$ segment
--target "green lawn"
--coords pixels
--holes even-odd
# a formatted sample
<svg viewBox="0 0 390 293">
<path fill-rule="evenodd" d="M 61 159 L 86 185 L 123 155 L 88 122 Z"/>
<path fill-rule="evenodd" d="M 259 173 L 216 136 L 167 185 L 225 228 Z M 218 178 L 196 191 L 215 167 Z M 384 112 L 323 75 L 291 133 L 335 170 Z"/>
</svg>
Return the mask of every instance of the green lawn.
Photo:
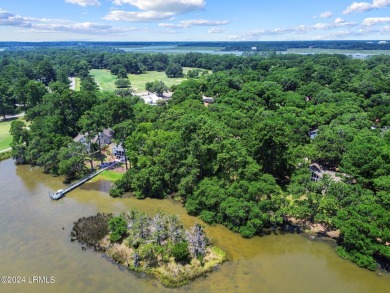
<svg viewBox="0 0 390 293">
<path fill-rule="evenodd" d="M 90 73 L 94 78 L 97 83 L 100 87 L 102 91 L 114 91 L 116 88 L 115 84 L 116 76 L 112 75 L 110 71 L 103 69 L 92 69 Z"/>
<path fill-rule="evenodd" d="M 146 82 L 156 81 L 154 80 L 162 81 L 169 87 L 172 85 L 178 85 L 187 78 L 168 78 L 164 72 L 151 71 L 146 73 L 137 75 L 138 74 L 129 74 L 128 76 L 132 86 L 134 93 L 145 91 L 145 86 Z M 110 73 L 110 71 L 103 69 L 92 69 L 90 73 L 94 78 L 100 87 L 102 91 L 113 91 L 116 89 L 115 85 L 115 81 L 116 77 Z M 185 75 L 189 70 L 194 68 L 183 67 L 183 71 Z M 77 84 L 78 84 L 76 79 L 76 91 L 77 89 Z"/>
<path fill-rule="evenodd" d="M 151 71 L 146 73 L 137 75 L 135 74 L 129 74 L 128 76 L 132 86 L 134 93 L 146 91 L 145 90 L 145 86 L 146 82 L 151 82 L 156 80 L 161 81 L 162 81 L 169 87 L 173 85 L 177 85 L 181 83 L 183 81 L 187 79 L 185 78 L 168 78 L 164 72 Z M 183 70 L 184 74 L 185 74 L 192 68 L 183 68 Z"/>
<path fill-rule="evenodd" d="M 114 183 L 116 181 L 122 178 L 124 174 L 109 170 L 106 170 L 97 176 L 92 179 L 91 181 L 94 182 L 101 180 L 104 180 L 109 181 Z"/>
<path fill-rule="evenodd" d="M 6 149 L 10 147 L 11 146 L 9 146 L 12 140 L 12 136 L 9 133 L 10 128 L 11 124 L 12 121 L 0 121 L 0 150 Z"/>
<path fill-rule="evenodd" d="M 80 91 L 80 79 L 81 78 L 77 77 L 75 79 L 75 91 Z"/>
</svg>

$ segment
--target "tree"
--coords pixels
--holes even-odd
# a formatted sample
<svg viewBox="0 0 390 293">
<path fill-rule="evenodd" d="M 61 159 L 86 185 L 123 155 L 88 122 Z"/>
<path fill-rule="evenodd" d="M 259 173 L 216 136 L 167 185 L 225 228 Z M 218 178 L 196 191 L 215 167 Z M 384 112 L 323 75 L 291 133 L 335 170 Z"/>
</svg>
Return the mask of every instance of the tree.
<svg viewBox="0 0 390 293">
<path fill-rule="evenodd" d="M 119 88 L 115 90 L 115 95 L 123 98 L 124 97 L 128 97 L 132 96 L 132 89 L 130 88 Z"/>
<path fill-rule="evenodd" d="M 91 75 L 89 75 L 81 79 L 81 83 L 80 85 L 81 91 L 90 92 L 97 92 L 99 91 L 99 87 L 97 83 L 95 81 Z"/>
<path fill-rule="evenodd" d="M 202 227 L 198 224 L 196 224 L 188 231 L 186 231 L 186 239 L 188 243 L 188 248 L 193 258 L 201 258 L 205 255 L 206 251 L 207 239 Z"/>
<path fill-rule="evenodd" d="M 153 241 L 155 241 L 157 245 L 161 245 L 162 241 L 166 240 L 168 236 L 168 232 L 166 222 L 166 216 L 162 213 L 159 210 L 152 219 L 151 222 L 151 237 Z"/>
<path fill-rule="evenodd" d="M 6 115 L 14 114 L 16 108 L 15 104 L 15 100 L 14 100 L 11 92 L 5 80 L 0 79 L 0 115 L 2 115 L 6 120 Z"/>
<path fill-rule="evenodd" d="M 55 81 L 56 79 L 56 75 L 55 71 L 50 62 L 46 59 L 42 61 L 39 61 L 35 68 L 36 70 L 36 78 L 39 82 L 40 81 L 47 86 L 48 86 L 51 81 Z"/>
<path fill-rule="evenodd" d="M 27 126 L 25 122 L 20 120 L 16 120 L 11 123 L 10 134 L 11 134 L 13 138 L 11 143 L 12 151 L 12 155 L 17 164 L 24 164 L 26 161 L 26 150 L 29 144 L 29 132 L 27 128 Z"/>
<path fill-rule="evenodd" d="M 70 181 L 71 179 L 80 178 L 84 176 L 88 171 L 84 163 L 85 162 L 85 158 L 83 153 L 84 149 L 83 145 L 74 143 L 60 149 L 58 156 L 60 161 L 59 166 L 59 173 L 66 176 L 66 181 Z"/>
<path fill-rule="evenodd" d="M 366 190 L 355 190 L 356 191 L 343 199 L 344 204 L 343 208 L 338 211 L 335 221 L 336 227 L 341 230 L 340 245 L 337 250 L 340 255 L 353 261 L 362 267 L 365 267 L 371 270 L 375 270 L 377 266 L 376 259 L 380 258 L 386 263 L 390 263 L 390 248 L 384 244 L 390 242 L 390 229 L 388 224 L 390 220 L 390 213 L 386 210 L 372 193 Z"/>
<path fill-rule="evenodd" d="M 172 248 L 171 251 L 172 256 L 174 257 L 176 262 L 187 262 L 190 256 L 190 255 L 187 242 L 177 242 L 179 243 L 175 243 Z"/>
<path fill-rule="evenodd" d="M 316 150 L 315 155 L 315 159 L 323 165 L 329 168 L 333 168 L 338 167 L 345 152 L 347 146 L 353 139 L 357 132 L 356 130 L 348 126 L 342 125 L 330 125 L 328 126 L 323 126 L 318 129 L 318 134 L 313 141 Z"/>
<path fill-rule="evenodd" d="M 130 88 L 131 86 L 131 84 L 128 78 L 118 78 L 115 82 L 116 87 L 119 88 Z"/>
<path fill-rule="evenodd" d="M 166 75 L 170 78 L 174 78 L 183 77 L 183 69 L 179 64 L 175 63 L 172 63 L 168 65 L 165 71 Z"/>
<path fill-rule="evenodd" d="M 175 244 L 180 242 L 184 240 L 185 237 L 183 224 L 181 222 L 178 216 L 174 214 L 170 216 L 168 216 L 167 223 L 167 234 L 171 242 Z"/>
<path fill-rule="evenodd" d="M 261 167 L 249 156 L 246 150 L 240 141 L 236 139 L 226 139 L 221 143 L 219 152 L 216 159 L 214 168 L 217 174 L 219 173 L 221 177 L 225 178 L 229 181 L 233 181 L 245 178 L 246 174 L 245 173 L 246 168 L 250 165 L 258 169 L 257 173 L 260 174 Z"/>
<path fill-rule="evenodd" d="M 119 241 L 127 232 L 127 223 L 123 216 L 117 216 L 119 217 L 114 217 L 109 220 L 110 240 L 113 242 Z"/>
<path fill-rule="evenodd" d="M 128 170 L 127 153 L 125 142 L 127 137 L 131 136 L 131 135 L 135 129 L 135 125 L 133 121 L 131 120 L 127 120 L 120 123 L 116 124 L 113 128 L 115 140 L 120 144 L 121 144 L 124 150 L 125 154 L 125 162 L 126 170 Z"/>
<path fill-rule="evenodd" d="M 156 93 L 158 96 L 162 96 L 164 92 L 168 90 L 168 87 L 161 81 L 157 81 L 157 80 L 153 82 L 147 82 L 145 86 L 145 89 L 148 91 Z"/>
<path fill-rule="evenodd" d="M 197 215 L 201 214 L 201 218 L 208 223 L 212 224 L 217 222 L 218 212 L 219 208 L 221 204 L 227 196 L 224 188 L 220 187 L 220 182 L 215 178 L 206 178 L 200 182 L 191 196 L 187 198 L 186 205 L 187 212 L 192 215 Z M 207 211 L 208 213 L 203 212 Z"/>
<path fill-rule="evenodd" d="M 23 90 L 24 91 L 27 98 L 26 103 L 26 107 L 29 108 L 33 107 L 42 103 L 44 95 L 48 93 L 48 91 L 46 87 L 45 87 L 43 83 L 35 81 L 29 81 L 26 86 Z"/>
<path fill-rule="evenodd" d="M 367 187 L 372 188 L 373 186 L 373 179 L 386 175 L 390 173 L 390 159 L 389 161 L 390 151 L 389 144 L 382 138 L 372 133 L 366 131 L 356 135 L 353 141 L 347 146 L 345 154 L 341 162 L 342 170 L 357 179 L 357 181 Z"/>
</svg>

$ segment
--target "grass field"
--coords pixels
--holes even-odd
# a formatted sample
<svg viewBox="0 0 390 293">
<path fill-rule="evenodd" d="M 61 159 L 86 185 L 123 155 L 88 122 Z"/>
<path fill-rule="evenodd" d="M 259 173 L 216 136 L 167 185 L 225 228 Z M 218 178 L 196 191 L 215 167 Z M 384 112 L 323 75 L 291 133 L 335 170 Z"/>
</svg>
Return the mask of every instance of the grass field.
<svg viewBox="0 0 390 293">
<path fill-rule="evenodd" d="M 80 78 L 76 77 L 75 80 L 75 91 L 80 91 Z"/>
<path fill-rule="evenodd" d="M 132 85 L 133 91 L 136 93 L 145 91 L 145 85 L 147 82 L 151 82 L 156 80 L 164 82 L 168 87 L 172 86 L 173 85 L 177 85 L 187 79 L 185 78 L 168 78 L 164 72 L 151 71 L 146 73 L 137 75 L 133 74 L 129 74 L 128 76 L 130 81 Z M 185 74 L 192 68 L 183 68 L 183 70 L 184 74 Z"/>
<path fill-rule="evenodd" d="M 92 179 L 91 181 L 94 182 L 101 180 L 104 180 L 109 181 L 114 183 L 117 180 L 122 178 L 124 174 L 109 170 L 106 170 L 97 176 Z"/>
<path fill-rule="evenodd" d="M 100 87 L 102 91 L 113 91 L 116 89 L 115 82 L 114 84 L 116 77 L 112 75 L 110 71 L 103 69 L 92 69 L 90 73 L 94 78 L 97 83 Z"/>
<path fill-rule="evenodd" d="M 146 82 L 156 81 L 154 80 L 162 81 L 169 87 L 173 85 L 178 85 L 187 78 L 168 78 L 164 72 L 151 71 L 146 73 L 137 75 L 135 74 L 129 74 L 128 76 L 132 86 L 134 93 L 145 91 L 145 86 Z M 115 85 L 115 81 L 116 77 L 110 73 L 110 71 L 102 69 L 92 69 L 90 73 L 94 78 L 100 87 L 102 91 L 113 91 L 116 89 Z M 183 71 L 185 75 L 189 70 L 194 68 L 183 67 Z M 76 82 L 76 91 L 77 89 L 77 80 Z"/>
<path fill-rule="evenodd" d="M 9 133 L 10 128 L 12 120 L 10 121 L 0 121 L 0 150 L 6 149 L 10 147 L 11 146 L 9 146 L 12 140 L 12 136 Z"/>
</svg>

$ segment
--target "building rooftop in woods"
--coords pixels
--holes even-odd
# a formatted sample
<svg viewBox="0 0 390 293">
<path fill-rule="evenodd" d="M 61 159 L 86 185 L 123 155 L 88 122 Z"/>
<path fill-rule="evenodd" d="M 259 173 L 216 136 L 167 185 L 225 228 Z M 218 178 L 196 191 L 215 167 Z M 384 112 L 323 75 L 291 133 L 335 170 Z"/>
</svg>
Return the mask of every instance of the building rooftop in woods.
<svg viewBox="0 0 390 293">
<path fill-rule="evenodd" d="M 73 140 L 74 142 L 87 143 L 85 142 L 90 141 L 93 143 L 97 143 L 99 138 L 101 144 L 104 145 L 112 144 L 111 143 L 114 133 L 110 128 L 106 128 L 108 129 L 105 129 L 97 135 L 96 135 L 91 139 L 92 138 L 88 138 L 88 133 L 80 134 L 78 134 Z"/>
<path fill-rule="evenodd" d="M 162 96 L 161 97 L 156 95 L 155 93 L 147 92 L 142 92 L 135 94 L 138 96 L 147 104 L 152 105 L 157 105 L 158 101 L 163 100 L 167 100 L 171 98 L 173 93 L 168 91 L 169 92 L 164 92 Z"/>
<path fill-rule="evenodd" d="M 326 170 L 316 163 L 312 163 L 309 167 L 309 168 L 311 172 L 311 180 L 313 181 L 317 181 L 321 179 L 322 179 L 325 174 L 329 176 L 332 180 L 336 182 L 340 182 L 341 180 L 346 174 L 328 170 Z"/>
<path fill-rule="evenodd" d="M 214 103 L 214 98 L 205 96 L 203 96 L 202 99 L 203 103 L 209 103 L 207 104 Z"/>
</svg>

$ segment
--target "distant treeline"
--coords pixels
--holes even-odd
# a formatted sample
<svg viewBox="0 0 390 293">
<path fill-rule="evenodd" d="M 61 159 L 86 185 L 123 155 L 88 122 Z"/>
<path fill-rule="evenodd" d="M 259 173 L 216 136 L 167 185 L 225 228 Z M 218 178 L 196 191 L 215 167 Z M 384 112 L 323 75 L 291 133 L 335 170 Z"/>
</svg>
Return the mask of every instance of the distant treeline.
<svg viewBox="0 0 390 293">
<path fill-rule="evenodd" d="M 219 47 L 225 51 L 246 51 L 253 50 L 255 46 L 257 51 L 285 51 L 294 48 L 313 48 L 328 49 L 351 50 L 390 50 L 390 42 L 374 40 L 343 40 L 341 41 L 273 41 L 219 42 L 0 42 L 0 47 L 94 47 L 98 46 L 107 47 L 151 46 L 168 46 L 191 47 Z"/>
<path fill-rule="evenodd" d="M 378 41 L 287 41 L 274 41 L 272 42 L 268 41 L 266 42 L 248 42 L 226 43 L 220 43 L 225 45 L 225 50 L 232 51 L 236 50 L 241 51 L 245 51 L 252 50 L 255 46 L 257 51 L 285 51 L 289 49 L 306 48 L 332 49 L 347 50 L 390 50 L 390 43 L 386 43 Z M 218 42 L 213 45 L 217 46 Z"/>
</svg>

